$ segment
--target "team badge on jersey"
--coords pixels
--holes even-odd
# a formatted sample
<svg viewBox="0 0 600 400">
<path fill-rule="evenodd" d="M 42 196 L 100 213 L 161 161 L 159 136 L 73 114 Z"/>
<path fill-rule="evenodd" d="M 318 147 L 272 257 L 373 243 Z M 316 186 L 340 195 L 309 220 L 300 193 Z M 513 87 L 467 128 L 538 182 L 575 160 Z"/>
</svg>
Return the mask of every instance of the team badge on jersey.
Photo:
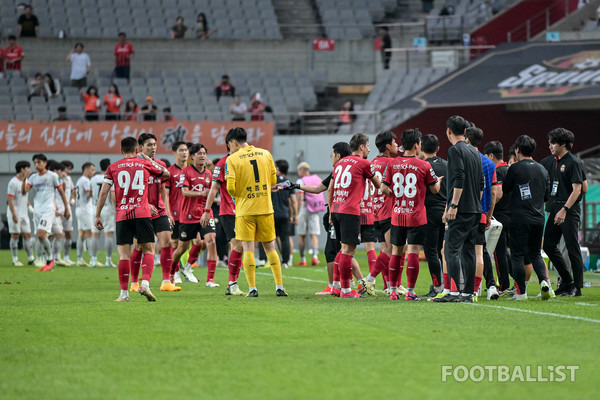
<svg viewBox="0 0 600 400">
<path fill-rule="evenodd" d="M 565 171 L 566 167 L 566 165 L 564 164 L 562 165 L 561 166 L 560 171 L 561 173 Z"/>
</svg>

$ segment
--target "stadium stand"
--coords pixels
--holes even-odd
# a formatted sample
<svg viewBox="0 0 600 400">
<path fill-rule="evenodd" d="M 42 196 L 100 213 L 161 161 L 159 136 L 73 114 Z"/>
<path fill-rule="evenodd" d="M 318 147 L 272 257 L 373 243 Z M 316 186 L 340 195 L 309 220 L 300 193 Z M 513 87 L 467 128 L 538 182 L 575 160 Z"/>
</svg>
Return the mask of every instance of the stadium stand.
<svg viewBox="0 0 600 400">
<path fill-rule="evenodd" d="M 73 38 L 113 38 L 116 32 L 127 30 L 130 38 L 170 38 L 170 29 L 174 24 L 177 16 L 182 16 L 188 29 L 188 38 L 196 38 L 195 28 L 197 15 L 202 11 L 206 14 L 210 29 L 216 29 L 211 37 L 225 39 L 282 39 L 272 2 L 268 0 L 258 0 L 251 2 L 241 2 L 237 0 L 132 0 L 127 2 L 116 0 L 50 0 L 44 4 L 34 4 L 34 14 L 39 18 L 41 35 L 47 37 L 58 37 L 60 31 Z M 17 20 L 19 16 L 15 0 L 0 0 L 0 7 L 2 14 L 0 21 L 3 36 L 16 32 Z"/>
<path fill-rule="evenodd" d="M 357 39 L 373 37 L 375 33 L 374 23 L 382 22 L 387 13 L 393 13 L 397 7 L 397 2 L 392 0 L 316 0 L 316 4 L 324 26 L 327 37 L 335 39 Z"/>
</svg>

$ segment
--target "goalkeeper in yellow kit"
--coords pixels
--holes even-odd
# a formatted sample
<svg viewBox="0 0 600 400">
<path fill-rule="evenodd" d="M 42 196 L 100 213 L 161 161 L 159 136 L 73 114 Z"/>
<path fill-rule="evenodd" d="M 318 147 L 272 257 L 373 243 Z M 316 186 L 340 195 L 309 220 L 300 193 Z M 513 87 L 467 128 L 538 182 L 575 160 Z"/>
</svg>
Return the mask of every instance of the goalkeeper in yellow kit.
<svg viewBox="0 0 600 400">
<path fill-rule="evenodd" d="M 242 242 L 244 271 L 249 285 L 249 292 L 246 297 L 259 297 L 255 281 L 255 274 L 254 241 L 262 242 L 270 264 L 276 285 L 276 296 L 288 296 L 282 284 L 282 276 L 280 259 L 275 249 L 275 241 L 276 237 L 271 192 L 272 187 L 277 184 L 276 172 L 273 159 L 269 151 L 252 146 L 247 143 L 247 133 L 242 127 L 230 129 L 226 137 L 226 143 L 229 147 L 230 154 L 226 162 L 225 176 L 227 183 L 227 190 L 235 200 L 236 218 L 235 226 L 236 232 L 236 239 Z"/>
</svg>

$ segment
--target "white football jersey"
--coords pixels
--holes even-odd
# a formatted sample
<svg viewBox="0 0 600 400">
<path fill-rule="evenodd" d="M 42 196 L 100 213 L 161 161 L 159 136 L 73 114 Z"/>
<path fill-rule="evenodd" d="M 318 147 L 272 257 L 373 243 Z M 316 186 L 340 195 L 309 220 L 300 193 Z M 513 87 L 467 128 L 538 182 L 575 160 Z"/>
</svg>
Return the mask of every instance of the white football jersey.
<svg viewBox="0 0 600 400">
<path fill-rule="evenodd" d="M 60 180 L 57 174 L 51 171 L 48 171 L 42 175 L 36 172 L 31 175 L 28 179 L 27 185 L 32 187 L 32 190 L 35 190 L 34 205 L 35 213 L 38 214 L 53 212 L 56 210 L 55 201 L 55 189 L 61 186 Z"/>
<path fill-rule="evenodd" d="M 26 217 L 28 210 L 27 211 L 28 205 L 28 194 L 23 195 L 21 191 L 22 183 L 20 179 L 15 176 L 9 181 L 7 193 L 8 196 L 13 198 L 14 206 L 17 216 L 22 217 Z M 10 219 L 12 218 L 12 214 L 9 207 L 7 207 L 7 213 Z"/>
<path fill-rule="evenodd" d="M 92 210 L 93 207 L 92 202 L 92 195 L 91 190 L 90 179 L 82 175 L 78 180 L 75 187 L 76 199 L 76 207 L 86 209 Z"/>
</svg>

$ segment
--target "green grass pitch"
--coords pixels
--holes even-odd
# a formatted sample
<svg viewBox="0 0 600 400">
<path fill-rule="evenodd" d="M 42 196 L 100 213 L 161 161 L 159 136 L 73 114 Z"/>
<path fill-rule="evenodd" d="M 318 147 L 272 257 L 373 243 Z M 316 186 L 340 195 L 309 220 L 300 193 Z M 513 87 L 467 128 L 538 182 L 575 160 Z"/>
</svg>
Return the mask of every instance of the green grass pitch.
<svg viewBox="0 0 600 400">
<path fill-rule="evenodd" d="M 515 303 L 502 298 L 492 303 L 482 298 L 478 304 L 435 304 L 428 302 L 391 301 L 382 294 L 375 298 L 343 299 L 313 295 L 325 287 L 325 267 L 295 267 L 284 271 L 284 283 L 290 298 L 276 298 L 270 269 L 258 269 L 257 282 L 260 298 L 224 297 L 228 271 L 218 268 L 215 280 L 222 286 L 215 289 L 204 287 L 206 269 L 195 270 L 202 284 L 183 283 L 181 293 L 158 292 L 161 276 L 160 266 L 155 269 L 151 284 L 158 301 L 152 304 L 134 292 L 129 303 L 114 303 L 119 291 L 116 268 L 55 267 L 54 272 L 35 272 L 33 267 L 12 267 L 9 251 L 0 254 L 0 398 L 5 399 L 313 399 L 350 398 L 472 399 L 487 398 L 597 398 L 600 349 L 600 276 L 586 273 L 585 280 L 592 282 L 592 288 L 584 288 L 582 298 L 559 298 L 544 302 L 536 299 Z M 520 382 L 518 375 L 514 383 L 497 380 L 457 382 L 452 375 L 442 382 L 442 365 L 489 366 L 530 367 L 536 377 L 537 367 L 578 366 L 574 382 Z M 426 294 L 430 280 L 426 264 L 422 264 L 417 293 Z M 528 293 L 533 298 L 540 290 L 532 279 Z M 366 270 L 365 252 L 359 252 L 356 257 Z M 248 290 L 243 274 L 239 277 L 242 289 Z"/>
</svg>

